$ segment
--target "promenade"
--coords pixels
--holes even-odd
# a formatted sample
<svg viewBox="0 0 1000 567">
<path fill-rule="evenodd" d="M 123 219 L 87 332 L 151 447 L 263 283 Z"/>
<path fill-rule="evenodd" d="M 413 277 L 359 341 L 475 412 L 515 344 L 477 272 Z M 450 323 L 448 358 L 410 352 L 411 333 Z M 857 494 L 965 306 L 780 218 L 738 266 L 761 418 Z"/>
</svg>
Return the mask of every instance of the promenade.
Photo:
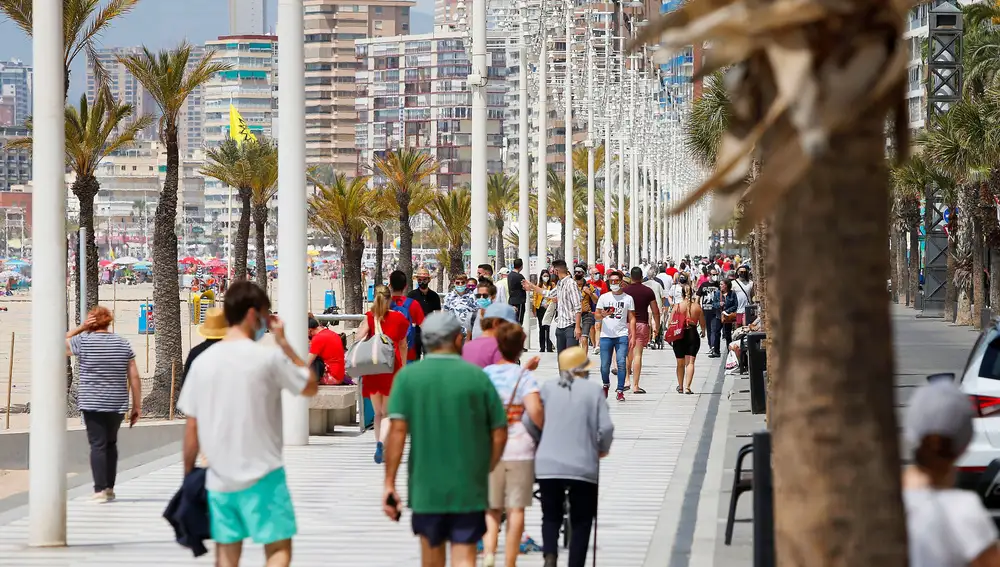
<svg viewBox="0 0 1000 567">
<path fill-rule="evenodd" d="M 700 356 L 693 388 L 697 395 L 677 395 L 672 351 L 646 351 L 642 385 L 649 394 L 628 396 L 626 402 L 609 401 L 616 430 L 611 454 L 602 462 L 598 524 L 598 565 L 613 567 L 666 566 L 676 539 L 687 537 L 677 522 L 691 478 L 692 439 L 704 432 L 709 407 L 719 401 L 719 360 Z M 375 567 L 419 566 L 418 543 L 410 531 L 408 511 L 397 525 L 384 517 L 380 504 L 384 469 L 372 463 L 373 433 L 358 434 L 345 431 L 335 436 L 311 438 L 309 447 L 288 447 L 285 454 L 291 490 L 297 513 L 299 533 L 295 541 L 293 566 L 341 565 Z M 212 564 L 211 555 L 195 560 L 188 551 L 174 543 L 172 531 L 160 515 L 181 480 L 180 456 L 177 452 L 120 472 L 115 503 L 97 505 L 88 501 L 92 489 L 87 484 L 69 491 L 67 548 L 37 549 L 27 548 L 27 508 L 23 506 L 0 513 L 0 566 L 37 567 L 195 566 Z M 541 512 L 537 503 L 527 512 L 526 531 L 540 543 Z M 263 566 L 261 547 L 249 544 L 244 553 L 244 566 Z M 556 378 L 554 355 L 546 354 L 538 373 L 542 381 Z M 541 567 L 541 553 L 522 556 L 519 565 Z M 398 484 L 405 499 L 405 471 Z M 595 367 L 590 379 L 599 380 L 599 371 Z M 565 565 L 566 553 L 562 552 L 559 565 Z"/>
</svg>

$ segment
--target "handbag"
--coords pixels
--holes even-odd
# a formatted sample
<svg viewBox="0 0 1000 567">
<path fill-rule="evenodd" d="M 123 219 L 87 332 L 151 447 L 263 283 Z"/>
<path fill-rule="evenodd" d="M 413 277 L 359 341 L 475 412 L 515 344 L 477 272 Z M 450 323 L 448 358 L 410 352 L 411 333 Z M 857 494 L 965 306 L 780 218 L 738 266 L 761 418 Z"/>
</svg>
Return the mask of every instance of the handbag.
<svg viewBox="0 0 1000 567">
<path fill-rule="evenodd" d="M 664 333 L 664 341 L 671 344 L 684 336 L 685 328 L 687 321 L 687 314 L 681 314 L 679 308 L 672 313 L 665 332 Z M 680 313 L 681 317 L 677 317 Z"/>
<path fill-rule="evenodd" d="M 722 313 L 722 324 L 732 324 L 736 322 L 737 318 L 737 313 Z"/>
<path fill-rule="evenodd" d="M 510 397 L 505 407 L 508 425 L 516 423 L 520 421 L 524 412 L 523 405 L 513 411 L 512 412 L 513 403 L 516 398 L 517 390 L 522 379 L 527 370 L 523 369 L 522 370 L 515 384 Z"/>
<path fill-rule="evenodd" d="M 345 357 L 345 368 L 353 377 L 391 373 L 395 366 L 395 349 L 391 340 L 383 333 L 379 320 L 373 316 L 374 325 L 375 329 L 372 336 L 354 344 Z"/>
</svg>

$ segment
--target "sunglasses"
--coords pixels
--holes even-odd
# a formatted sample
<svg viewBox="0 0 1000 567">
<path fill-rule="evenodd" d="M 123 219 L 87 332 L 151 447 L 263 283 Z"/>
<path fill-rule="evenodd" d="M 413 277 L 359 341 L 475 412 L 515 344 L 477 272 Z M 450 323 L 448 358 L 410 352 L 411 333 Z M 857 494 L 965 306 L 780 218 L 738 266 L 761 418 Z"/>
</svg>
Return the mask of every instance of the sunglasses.
<svg viewBox="0 0 1000 567">
<path fill-rule="evenodd" d="M 491 296 L 488 294 L 476 294 L 475 297 L 478 298 L 488 298 Z"/>
</svg>

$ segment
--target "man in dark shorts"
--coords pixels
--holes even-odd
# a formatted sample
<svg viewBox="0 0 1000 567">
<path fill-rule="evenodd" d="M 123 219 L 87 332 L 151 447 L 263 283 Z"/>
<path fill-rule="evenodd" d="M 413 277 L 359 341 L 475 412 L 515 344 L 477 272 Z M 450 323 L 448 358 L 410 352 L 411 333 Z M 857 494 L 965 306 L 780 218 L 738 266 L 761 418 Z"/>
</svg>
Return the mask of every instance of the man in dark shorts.
<svg viewBox="0 0 1000 567">
<path fill-rule="evenodd" d="M 486 512 L 488 505 L 489 474 L 501 458 L 507 439 L 507 416 L 504 404 L 484 370 L 460 359 L 464 337 L 463 326 L 452 313 L 439 311 L 427 317 L 422 327 L 422 336 L 430 354 L 424 359 L 401 369 L 395 377 L 388 409 L 391 424 L 385 448 L 386 467 L 383 500 L 384 513 L 394 520 L 399 520 L 401 505 L 395 486 L 407 434 L 411 439 L 408 466 L 408 490 L 413 532 L 420 537 L 423 567 L 445 567 L 446 542 L 450 542 L 452 565 L 473 567 L 476 563 L 476 545 L 486 532 Z"/>
<path fill-rule="evenodd" d="M 643 350 L 649 342 L 651 336 L 656 336 L 659 330 L 660 312 L 654 291 L 643 283 L 643 273 L 641 267 L 633 267 L 630 272 L 631 284 L 624 288 L 624 292 L 632 297 L 635 307 L 636 335 L 628 354 L 627 362 L 629 375 L 631 376 L 631 392 L 637 394 L 647 393 L 638 386 L 641 375 Z M 652 313 L 652 319 L 650 315 L 650 309 Z"/>
<path fill-rule="evenodd" d="M 586 350 L 593 345 L 591 332 L 595 325 L 594 307 L 598 298 L 598 293 L 593 285 L 584 278 L 586 278 L 587 268 L 586 264 L 581 262 L 574 267 L 574 279 L 581 292 L 581 330 L 580 345 Z"/>
</svg>

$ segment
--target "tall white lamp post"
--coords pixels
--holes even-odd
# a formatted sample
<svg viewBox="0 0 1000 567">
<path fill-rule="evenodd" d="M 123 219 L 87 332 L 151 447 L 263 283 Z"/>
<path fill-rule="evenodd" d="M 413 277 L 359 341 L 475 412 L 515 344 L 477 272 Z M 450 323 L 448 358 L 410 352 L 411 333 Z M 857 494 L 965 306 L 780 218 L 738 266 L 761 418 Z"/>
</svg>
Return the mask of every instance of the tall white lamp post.
<svg viewBox="0 0 1000 567">
<path fill-rule="evenodd" d="M 472 72 L 467 79 L 472 92 L 472 165 L 471 178 L 472 194 L 471 243 L 471 263 L 473 267 L 477 265 L 489 262 L 488 251 L 487 178 L 487 111 L 486 88 L 488 74 L 486 25 L 487 17 L 487 0 L 473 0 L 472 21 L 472 51 L 471 64 Z"/>
<path fill-rule="evenodd" d="M 64 357 L 67 316 L 67 257 L 65 228 L 66 210 L 64 114 L 63 21 L 63 0 L 34 0 L 32 25 L 34 77 L 33 102 L 33 149 L 34 214 L 31 232 L 33 247 L 33 294 L 36 300 L 31 302 L 32 325 L 29 460 L 29 545 L 34 546 L 64 546 L 66 542 L 66 366 Z"/>
<path fill-rule="evenodd" d="M 564 94 L 565 154 L 564 190 L 565 194 L 564 210 L 565 214 L 565 244 L 564 257 L 568 264 L 572 264 L 574 255 L 574 231 L 575 225 L 573 183 L 573 131 L 572 110 L 573 64 L 572 60 L 573 44 L 573 9 L 572 0 L 567 0 L 565 16 L 565 78 L 563 94 Z"/>
<path fill-rule="evenodd" d="M 302 358 L 306 358 L 308 347 L 307 332 L 308 288 L 306 262 L 307 238 L 305 159 L 305 86 L 303 0 L 278 0 L 278 36 L 286 39 L 279 50 L 279 105 L 281 109 L 279 116 L 278 260 L 282 267 L 278 298 L 280 312 L 286 326 L 286 335 L 290 344 Z M 308 399 L 283 392 L 283 432 L 285 445 L 308 445 Z"/>
<path fill-rule="evenodd" d="M 547 77 L 548 71 L 547 34 L 543 13 L 540 33 L 541 37 L 538 68 L 538 121 L 537 194 L 538 227 L 537 236 L 537 255 L 539 269 L 547 264 L 548 249 L 547 174 L 547 121 Z"/>
<path fill-rule="evenodd" d="M 518 51 L 519 67 L 518 85 L 519 89 L 519 111 L 518 115 L 519 153 L 518 165 L 519 169 L 518 246 L 519 256 L 530 271 L 530 230 L 529 226 L 530 218 L 530 184 L 529 127 L 528 82 L 527 17 L 523 0 L 519 6 L 519 35 L 520 43 Z M 530 316 L 527 321 L 530 325 Z"/>
</svg>

